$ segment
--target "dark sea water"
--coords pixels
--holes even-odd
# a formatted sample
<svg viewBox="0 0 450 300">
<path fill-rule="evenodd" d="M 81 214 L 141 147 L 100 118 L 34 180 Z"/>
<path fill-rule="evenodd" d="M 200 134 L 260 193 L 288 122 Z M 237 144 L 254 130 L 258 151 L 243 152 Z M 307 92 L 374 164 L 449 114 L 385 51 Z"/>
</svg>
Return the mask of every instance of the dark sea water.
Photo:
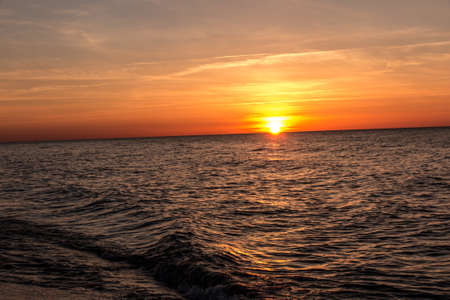
<svg viewBox="0 0 450 300">
<path fill-rule="evenodd" d="M 186 137 L 94 141 L 0 144 L 0 282 L 52 288 L 116 299 L 262 299 L 450 299 L 450 128 L 415 129 L 304 133 Z"/>
</svg>

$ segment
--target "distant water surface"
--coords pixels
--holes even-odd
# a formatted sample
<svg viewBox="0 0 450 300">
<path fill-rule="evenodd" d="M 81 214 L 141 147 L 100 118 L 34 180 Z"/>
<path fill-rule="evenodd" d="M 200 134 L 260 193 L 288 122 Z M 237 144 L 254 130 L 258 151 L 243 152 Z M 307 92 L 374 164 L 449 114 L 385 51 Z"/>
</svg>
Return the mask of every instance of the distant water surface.
<svg viewBox="0 0 450 300">
<path fill-rule="evenodd" d="M 156 299 L 258 299 L 262 298 L 347 299 L 449 299 L 450 293 L 450 128 L 302 133 L 186 137 L 94 141 L 0 144 L 0 282 L 53 288 L 109 298 Z"/>
</svg>

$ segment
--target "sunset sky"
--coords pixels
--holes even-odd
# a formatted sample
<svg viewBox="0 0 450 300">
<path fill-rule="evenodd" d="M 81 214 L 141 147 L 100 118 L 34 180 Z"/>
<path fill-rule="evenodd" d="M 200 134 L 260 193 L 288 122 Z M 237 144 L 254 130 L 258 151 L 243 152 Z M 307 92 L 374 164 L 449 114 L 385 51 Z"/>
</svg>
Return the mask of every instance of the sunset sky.
<svg viewBox="0 0 450 300">
<path fill-rule="evenodd" d="M 284 119 L 284 131 L 293 131 L 428 126 L 450 126 L 450 0 L 376 0 L 235 0 L 80 0 L 74 1 L 52 0 L 0 0 L 0 141 L 39 140 L 206 134 L 248 133 L 266 131 L 267 118 L 274 117 Z"/>
</svg>

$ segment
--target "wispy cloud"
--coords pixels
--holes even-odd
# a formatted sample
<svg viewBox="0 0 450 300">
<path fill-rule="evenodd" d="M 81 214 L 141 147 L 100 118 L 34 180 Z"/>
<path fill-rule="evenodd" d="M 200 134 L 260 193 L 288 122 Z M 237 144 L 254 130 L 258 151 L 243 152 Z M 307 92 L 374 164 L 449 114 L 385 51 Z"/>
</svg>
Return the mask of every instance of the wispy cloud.
<svg viewBox="0 0 450 300">
<path fill-rule="evenodd" d="M 105 38 L 99 35 L 96 35 L 83 29 L 71 27 L 64 27 L 59 30 L 59 31 L 62 35 L 69 39 L 74 40 L 79 42 L 80 44 L 92 49 L 103 50 L 105 50 L 102 45 L 102 44 L 105 40 Z"/>
<path fill-rule="evenodd" d="M 216 62 L 197 65 L 178 72 L 166 75 L 154 76 L 146 76 L 145 78 L 149 80 L 155 80 L 174 79 L 203 72 L 205 71 L 227 69 L 241 67 L 246 67 L 256 65 L 271 65 L 303 57 L 333 58 L 331 57 L 338 58 L 340 50 L 331 50 L 327 51 L 318 51 L 300 52 L 276 54 L 261 54 L 239 55 L 215 57 L 209 59 L 222 59 L 246 57 L 254 57 L 252 58 L 243 59 L 221 62 Z"/>
<path fill-rule="evenodd" d="M 249 66 L 256 65 L 270 65 L 280 63 L 292 59 L 309 56 L 325 57 L 336 56 L 338 52 L 334 51 L 314 51 L 310 52 L 306 52 L 288 53 L 269 55 L 264 56 L 257 58 L 246 59 L 227 62 L 220 62 L 205 64 L 193 67 L 187 69 L 173 74 L 173 76 L 184 76 L 193 74 L 209 70 L 224 69 Z"/>
<path fill-rule="evenodd" d="M 437 41 L 412 43 L 397 45 L 386 45 L 363 47 L 347 48 L 327 50 L 314 51 L 296 52 L 276 54 L 269 54 L 265 53 L 238 55 L 222 56 L 202 59 L 205 60 L 228 60 L 201 64 L 190 67 L 180 71 L 164 75 L 146 76 L 145 79 L 150 80 L 162 80 L 177 79 L 206 71 L 227 69 L 252 66 L 257 65 L 273 65 L 303 58 L 313 58 L 321 60 L 332 59 L 345 59 L 349 54 L 358 52 L 359 53 L 373 49 L 380 49 L 380 48 L 388 50 L 405 49 L 410 49 L 422 47 L 438 47 L 450 45 L 450 40 L 445 40 L 441 41 Z M 235 58 L 240 58 L 242 59 L 229 60 Z"/>
<path fill-rule="evenodd" d="M 153 65 L 161 63 L 156 61 L 151 61 L 147 62 L 143 61 L 144 62 L 137 62 L 126 64 L 129 66 L 138 66 Z"/>
</svg>

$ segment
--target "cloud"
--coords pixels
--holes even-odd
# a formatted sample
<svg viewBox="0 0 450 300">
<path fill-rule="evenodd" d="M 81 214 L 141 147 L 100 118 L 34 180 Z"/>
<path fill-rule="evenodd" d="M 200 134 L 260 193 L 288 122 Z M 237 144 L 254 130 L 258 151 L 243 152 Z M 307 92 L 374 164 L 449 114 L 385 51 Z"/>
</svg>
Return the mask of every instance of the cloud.
<svg viewBox="0 0 450 300">
<path fill-rule="evenodd" d="M 212 70 L 218 70 L 252 66 L 257 65 L 273 65 L 302 58 L 314 59 L 315 61 L 320 60 L 343 59 L 354 53 L 359 54 L 372 51 L 376 49 L 382 49 L 390 51 L 401 50 L 405 50 L 423 47 L 438 47 L 450 45 L 450 39 L 443 41 L 422 42 L 396 45 L 386 45 L 366 47 L 345 48 L 341 49 L 313 51 L 297 52 L 274 54 L 257 54 L 235 55 L 205 58 L 205 60 L 229 59 L 226 61 L 214 62 L 196 65 L 177 72 L 165 75 L 151 76 L 147 76 L 146 79 L 151 80 L 161 80 L 174 79 Z M 242 59 L 228 60 L 234 58 L 240 58 Z M 412 64 L 410 61 L 405 63 Z"/>
<path fill-rule="evenodd" d="M 211 70 L 217 70 L 251 66 L 256 65 L 271 65 L 284 62 L 290 60 L 294 60 L 303 57 L 313 57 L 325 59 L 334 57 L 336 59 L 339 55 L 339 50 L 331 50 L 327 51 L 319 51 L 299 52 L 276 54 L 264 54 L 234 55 L 209 58 L 211 59 L 236 58 L 245 57 L 251 57 L 258 56 L 255 58 L 250 58 L 221 62 L 208 63 L 195 66 L 171 74 L 159 76 L 147 76 L 146 79 L 153 80 L 170 79 L 174 79 L 178 77 L 182 77 Z"/>
</svg>

